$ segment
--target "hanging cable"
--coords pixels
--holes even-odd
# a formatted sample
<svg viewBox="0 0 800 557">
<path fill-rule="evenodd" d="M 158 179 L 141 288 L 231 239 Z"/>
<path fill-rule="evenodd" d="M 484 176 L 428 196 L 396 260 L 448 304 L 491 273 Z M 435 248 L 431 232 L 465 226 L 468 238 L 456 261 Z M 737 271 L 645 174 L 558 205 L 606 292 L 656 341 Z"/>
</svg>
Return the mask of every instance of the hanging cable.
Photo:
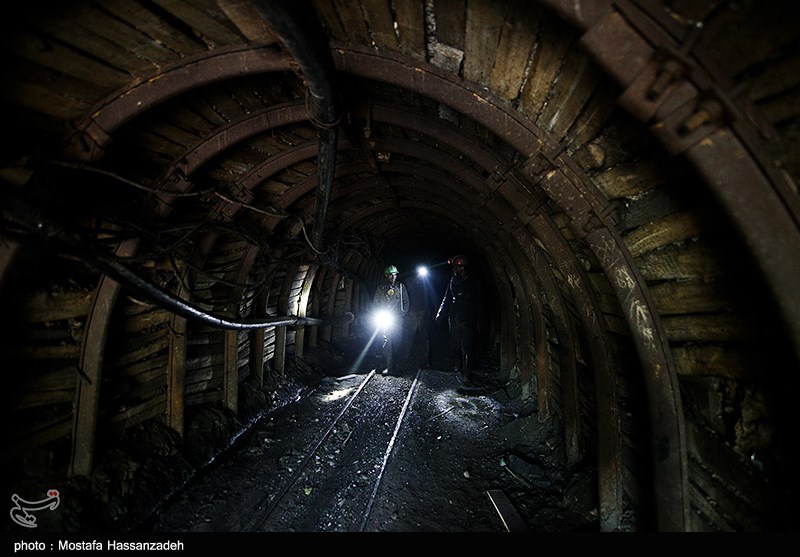
<svg viewBox="0 0 800 557">
<path fill-rule="evenodd" d="M 185 318 L 197 320 L 216 328 L 243 330 L 299 325 L 320 325 L 326 322 L 321 319 L 293 316 L 286 316 L 249 320 L 238 320 L 210 313 L 178 297 L 138 275 L 117 257 L 98 247 L 77 233 L 68 229 L 45 214 L 42 210 L 27 202 L 19 195 L 11 195 L 9 189 L 1 188 L 0 195 L 0 233 L 19 242 L 36 241 L 43 248 L 65 256 L 73 257 L 82 261 L 97 271 L 107 275 L 163 308 Z"/>
</svg>

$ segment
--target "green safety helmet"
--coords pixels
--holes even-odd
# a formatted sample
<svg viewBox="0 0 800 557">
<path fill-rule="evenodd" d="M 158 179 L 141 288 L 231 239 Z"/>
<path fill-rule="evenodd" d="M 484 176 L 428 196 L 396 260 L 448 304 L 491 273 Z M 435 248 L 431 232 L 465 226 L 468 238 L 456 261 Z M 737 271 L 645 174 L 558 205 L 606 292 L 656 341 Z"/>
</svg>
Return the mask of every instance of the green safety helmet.
<svg viewBox="0 0 800 557">
<path fill-rule="evenodd" d="M 395 275 L 399 273 L 397 269 L 394 265 L 390 265 L 385 268 L 384 273 L 386 275 L 394 274 Z"/>
</svg>

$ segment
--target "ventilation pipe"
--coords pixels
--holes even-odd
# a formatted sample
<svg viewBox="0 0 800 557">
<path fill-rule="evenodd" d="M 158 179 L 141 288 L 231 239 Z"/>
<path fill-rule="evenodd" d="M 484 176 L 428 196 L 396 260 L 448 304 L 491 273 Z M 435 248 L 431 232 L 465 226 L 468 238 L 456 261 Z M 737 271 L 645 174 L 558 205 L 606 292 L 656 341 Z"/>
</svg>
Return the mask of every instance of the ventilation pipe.
<svg viewBox="0 0 800 557">
<path fill-rule="evenodd" d="M 340 115 L 335 96 L 334 83 L 336 70 L 325 32 L 309 2 L 305 0 L 260 0 L 254 4 L 259 12 L 266 20 L 290 55 L 294 58 L 308 87 L 315 109 L 313 121 L 318 130 L 318 173 L 319 179 L 316 197 L 316 216 L 310 240 L 312 247 L 319 253 L 323 252 L 322 239 L 333 182 L 336 163 L 337 131 Z"/>
</svg>

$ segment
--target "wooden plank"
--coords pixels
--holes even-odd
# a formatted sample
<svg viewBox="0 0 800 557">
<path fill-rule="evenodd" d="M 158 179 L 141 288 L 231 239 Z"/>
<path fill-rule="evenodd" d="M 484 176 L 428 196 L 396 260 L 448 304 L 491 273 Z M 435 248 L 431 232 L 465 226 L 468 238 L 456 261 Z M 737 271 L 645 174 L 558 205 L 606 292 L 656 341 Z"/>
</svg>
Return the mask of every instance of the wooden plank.
<svg viewBox="0 0 800 557">
<path fill-rule="evenodd" d="M 190 150 L 196 146 L 202 139 L 194 129 L 190 129 L 185 128 L 166 120 L 162 119 L 154 122 L 146 131 L 145 142 L 145 146 L 150 148 L 150 143 L 156 137 L 161 141 L 167 140 L 170 142 L 165 144 L 168 148 L 167 152 L 173 160 L 183 156 Z M 221 124 L 227 123 L 221 115 L 218 119 Z"/>
<path fill-rule="evenodd" d="M 183 0 L 152 0 L 159 6 L 192 28 L 198 37 L 207 47 L 212 48 L 229 44 L 241 44 L 241 37 L 230 22 L 226 25 L 220 22 L 225 17 L 220 17 L 219 9 L 215 0 L 198 0 L 188 3 Z"/>
<path fill-rule="evenodd" d="M 434 15 L 436 23 L 436 40 L 439 42 L 459 50 L 463 51 L 465 47 L 466 21 L 466 0 L 437 0 L 434 4 Z"/>
<path fill-rule="evenodd" d="M 587 102 L 596 87 L 601 75 L 597 67 L 583 50 L 573 45 L 567 56 L 558 80 L 555 84 L 552 97 L 558 102 L 548 102 L 539 119 L 539 125 L 556 139 L 561 140 L 581 113 L 584 106 Z"/>
<path fill-rule="evenodd" d="M 143 312 L 125 319 L 123 326 L 123 331 L 131 335 L 152 329 L 156 327 L 162 327 L 167 321 L 170 315 L 167 311 L 155 308 L 153 308 L 149 311 Z"/>
<path fill-rule="evenodd" d="M 667 3 L 674 13 L 680 15 L 680 17 L 688 22 L 701 22 L 721 4 L 728 0 L 671 0 Z"/>
<path fill-rule="evenodd" d="M 711 532 L 715 533 L 736 531 L 731 525 L 731 519 L 724 508 L 719 507 L 719 503 L 709 498 L 708 493 L 698 486 L 695 479 L 698 474 L 708 473 L 695 463 L 690 462 L 689 469 L 691 477 L 689 484 L 691 518 L 693 526 L 692 532 Z"/>
<path fill-rule="evenodd" d="M 426 56 L 425 31 L 424 0 L 406 0 L 402 2 L 395 2 L 394 5 L 397 23 L 399 50 L 404 54 L 418 60 L 425 60 Z"/>
<path fill-rule="evenodd" d="M 47 323 L 43 325 L 34 325 L 22 332 L 19 341 L 26 344 L 30 344 L 36 346 L 56 346 L 64 344 L 73 344 L 80 341 L 83 335 L 83 323 L 79 322 L 64 323 L 60 322 L 57 326 L 53 326 Z"/>
<path fill-rule="evenodd" d="M 36 323 L 51 322 L 75 318 L 85 318 L 89 311 L 93 292 L 73 292 L 39 291 L 32 294 L 24 300 L 21 318 L 28 323 Z"/>
<path fill-rule="evenodd" d="M 62 120 L 75 120 L 83 116 L 96 103 L 96 97 L 106 94 L 87 82 L 40 66 L 28 65 L 23 68 L 18 66 L 7 69 L 3 76 L 0 97 L 13 106 L 27 108 L 35 112 Z"/>
<path fill-rule="evenodd" d="M 554 16 L 547 14 L 542 21 L 542 28 L 540 32 L 529 72 L 529 76 L 521 95 L 521 110 L 526 113 L 533 119 L 537 119 L 549 98 L 551 89 L 557 78 L 567 52 L 569 48 L 577 39 L 575 32 Z"/>
<path fill-rule="evenodd" d="M 238 343 L 238 331 L 234 330 L 225 330 L 224 335 L 225 340 L 224 347 L 223 392 L 224 390 L 223 401 L 226 407 L 236 414 L 238 410 L 238 354 L 239 350 Z"/>
<path fill-rule="evenodd" d="M 796 88 L 800 83 L 800 53 L 794 53 L 784 59 L 771 61 L 748 80 L 748 97 L 758 104 L 761 100 Z"/>
<path fill-rule="evenodd" d="M 633 198 L 629 198 L 623 203 L 617 205 L 619 220 L 617 226 L 618 230 L 622 231 L 624 236 L 629 230 L 679 211 L 684 209 L 674 190 L 667 188 L 655 188 Z"/>
<path fill-rule="evenodd" d="M 390 0 L 361 0 L 361 6 L 366 20 L 369 27 L 370 36 L 378 47 L 397 50 L 399 45 L 397 34 L 394 28 L 394 19 Z"/>
<path fill-rule="evenodd" d="M 683 212 L 671 214 L 639 227 L 628 234 L 624 238 L 626 245 L 633 256 L 638 257 L 642 255 L 669 245 L 688 241 L 701 235 L 703 225 L 702 218 L 695 213 Z"/>
<path fill-rule="evenodd" d="M 499 39 L 494 57 L 494 63 L 490 73 L 488 82 L 491 89 L 500 96 L 509 100 L 516 99 L 520 92 L 534 45 L 542 11 L 537 5 L 524 0 L 511 0 L 506 14 L 514 14 L 506 18 L 501 27 Z"/>
<path fill-rule="evenodd" d="M 205 381 L 193 380 L 187 380 L 185 384 L 184 393 L 187 401 L 190 394 L 194 394 L 214 390 L 212 391 L 220 390 L 221 393 L 224 385 L 220 374 L 215 377 L 212 369 L 205 370 L 205 371 L 209 378 Z"/>
<path fill-rule="evenodd" d="M 742 455 L 738 454 L 722 440 L 717 438 L 699 425 L 691 421 L 687 421 L 687 447 L 690 461 L 701 462 L 704 470 L 713 470 L 714 474 L 703 475 L 695 474 L 692 479 L 701 486 L 711 499 L 716 501 L 739 520 L 745 522 L 743 526 L 753 531 L 762 531 L 765 526 L 779 517 L 781 510 L 780 505 L 775 505 L 781 498 L 775 487 L 764 481 L 745 466 Z"/>
<path fill-rule="evenodd" d="M 111 91 L 130 81 L 131 74 L 118 66 L 104 64 L 97 59 L 88 57 L 77 49 L 83 49 L 85 40 L 80 39 L 86 35 L 76 35 L 70 34 L 72 23 L 57 22 L 49 26 L 44 23 L 49 20 L 42 20 L 40 26 L 44 35 L 19 31 L 15 33 L 14 40 L 10 44 L 11 51 L 22 58 L 89 83 L 101 86 L 103 91 Z M 48 34 L 58 38 L 60 34 L 77 43 L 76 48 L 65 45 L 62 40 L 53 40 Z M 113 49 L 114 45 L 106 45 L 109 49 Z M 67 28 L 60 32 L 62 26 Z"/>
<path fill-rule="evenodd" d="M 223 400 L 222 399 L 222 390 L 217 391 L 196 393 L 187 393 L 186 402 L 187 407 L 191 406 L 207 404 Z"/>
<path fill-rule="evenodd" d="M 147 381 L 133 383 L 128 389 L 123 392 L 119 398 L 120 403 L 124 406 L 128 406 L 133 401 L 147 401 L 155 397 L 166 397 L 166 389 L 163 372 Z"/>
<path fill-rule="evenodd" d="M 166 355 L 162 356 L 154 357 L 120 369 L 119 373 L 124 376 L 133 378 L 137 381 L 141 381 L 145 378 L 154 375 L 164 375 L 166 372 Z"/>
<path fill-rule="evenodd" d="M 177 316 L 172 316 L 170 329 L 175 333 L 170 335 L 167 359 L 167 424 L 182 436 L 184 432 L 186 403 L 185 396 L 186 362 L 186 352 L 187 348 L 186 341 L 187 324 L 185 318 Z M 179 294 L 185 294 L 182 290 Z"/>
<path fill-rule="evenodd" d="M 664 315 L 691 313 L 716 312 L 730 310 L 734 308 L 726 285 L 717 282 L 709 283 L 694 281 L 682 281 L 676 282 L 672 281 L 651 286 L 650 293 L 659 314 Z"/>
<path fill-rule="evenodd" d="M 714 250 L 701 240 L 684 245 L 673 246 L 645 254 L 637 259 L 638 267 L 644 279 L 650 281 L 685 279 L 694 279 L 709 282 L 726 274 L 717 259 Z"/>
<path fill-rule="evenodd" d="M 20 391 L 28 391 L 32 392 L 43 391 L 53 391 L 67 389 L 74 389 L 75 384 L 79 372 L 75 366 L 71 365 L 53 370 L 42 372 L 38 374 L 29 371 L 18 387 Z"/>
<path fill-rule="evenodd" d="M 70 416 L 60 416 L 45 424 L 38 424 L 28 429 L 16 429 L 14 432 L 14 437 L 10 438 L 0 454 L 0 458 L 4 461 L 29 453 L 33 449 L 64 438 L 70 434 Z"/>
<path fill-rule="evenodd" d="M 492 71 L 497 44 L 494 40 L 487 40 L 487 38 L 500 37 L 502 27 L 505 20 L 505 2 L 486 2 L 479 0 L 467 0 L 465 45 L 463 66 L 465 79 L 478 83 L 486 83 Z"/>
<path fill-rule="evenodd" d="M 160 352 L 166 350 L 169 344 L 168 336 L 165 331 L 159 339 L 143 346 L 137 349 L 118 356 L 108 362 L 108 369 L 122 368 L 126 366 L 154 356 Z"/>
<path fill-rule="evenodd" d="M 160 415 L 164 413 L 166 407 L 165 396 L 163 395 L 159 397 L 149 399 L 135 406 L 126 409 L 110 416 L 104 425 L 106 430 L 110 432 L 120 432 L 146 420 Z"/>
<path fill-rule="evenodd" d="M 186 151 L 187 145 L 181 142 L 181 140 L 189 139 L 185 136 L 179 137 L 177 141 L 170 137 L 177 134 L 163 134 L 164 129 L 152 128 L 154 129 L 143 130 L 140 134 L 141 146 L 142 152 L 139 154 L 144 160 L 165 168 Z"/>
<path fill-rule="evenodd" d="M 138 31 L 155 42 L 176 53 L 182 57 L 189 57 L 205 50 L 204 45 L 195 37 L 187 35 L 179 28 L 170 24 L 166 18 L 162 18 L 143 6 L 141 2 L 128 0 L 104 0 L 102 8 L 113 14 L 123 21 L 131 22 Z"/>
<path fill-rule="evenodd" d="M 756 334 L 751 323 L 739 316 L 728 314 L 714 314 L 712 315 L 684 316 L 663 316 L 662 323 L 667 338 L 670 342 L 685 341 L 698 341 L 709 342 L 713 341 L 746 342 L 755 342 Z"/>
<path fill-rule="evenodd" d="M 311 0 L 314 10 L 317 14 L 319 19 L 322 24 L 330 33 L 333 38 L 342 40 L 345 36 L 345 31 L 341 22 L 338 11 L 329 0 Z"/>
<path fill-rule="evenodd" d="M 207 103 L 227 123 L 238 121 L 246 117 L 245 111 L 238 101 L 231 93 L 224 83 L 209 90 L 206 94 Z M 199 138 L 199 143 L 204 142 L 207 138 Z"/>
<path fill-rule="evenodd" d="M 17 348 L 17 352 L 22 358 L 34 360 L 42 360 L 75 359 L 80 355 L 81 351 L 80 345 L 76 344 L 64 344 L 56 346 L 21 346 Z"/>
<path fill-rule="evenodd" d="M 763 112 L 764 117 L 770 122 L 776 124 L 790 120 L 800 115 L 800 103 L 798 103 L 798 94 L 796 90 L 792 90 L 772 97 L 758 104 L 759 109 Z"/>
<path fill-rule="evenodd" d="M 74 400 L 75 393 L 73 388 L 66 388 L 58 390 L 53 390 L 17 393 L 7 407 L 11 411 L 46 406 L 53 404 L 64 403 Z"/>
<path fill-rule="evenodd" d="M 265 158 L 271 157 L 271 154 L 265 152 L 261 147 L 262 142 L 259 141 L 257 137 L 251 137 L 235 145 L 230 146 L 226 152 L 226 160 L 214 162 L 214 166 L 209 168 L 208 174 L 220 174 L 220 179 L 224 178 L 224 172 L 228 172 L 237 175 L 233 178 L 228 177 L 227 181 L 238 181 L 242 175 L 249 173 L 251 170 L 265 162 Z"/>
<path fill-rule="evenodd" d="M 755 357 L 751 351 L 727 344 L 722 345 L 700 346 L 674 346 L 671 350 L 678 374 L 686 376 L 711 376 L 739 380 L 749 380 L 756 379 L 758 364 Z"/>
<path fill-rule="evenodd" d="M 336 10 L 342 23 L 346 41 L 361 44 L 367 45 L 371 44 L 371 39 L 364 16 L 358 5 L 351 0 L 332 0 Z"/>
<path fill-rule="evenodd" d="M 664 171 L 648 160 L 635 160 L 626 162 L 614 166 L 595 175 L 591 181 L 610 199 L 638 196 L 667 182 Z"/>
<path fill-rule="evenodd" d="M 248 41 L 263 43 L 274 43 L 277 39 L 275 34 L 270 27 L 268 23 L 251 1 L 245 0 L 219 0 L 218 4 L 222 10 L 230 19 Z"/>
<path fill-rule="evenodd" d="M 180 109 L 171 112 L 168 116 L 170 125 L 177 127 L 193 134 L 195 139 L 186 146 L 193 146 L 199 143 L 202 138 L 212 133 L 218 128 L 228 123 L 209 105 L 207 97 L 203 95 L 190 93 L 185 95 Z"/>
<path fill-rule="evenodd" d="M 136 29 L 135 22 L 133 25 L 89 3 L 58 3 L 53 6 L 55 13 L 60 14 L 59 18 L 47 25 L 47 31 L 54 34 L 67 44 L 74 44 L 78 50 L 88 53 L 88 58 L 103 61 L 108 68 L 117 68 L 127 75 L 126 82 L 137 75 L 153 73 L 177 58 L 175 53 L 145 34 Z"/>
<path fill-rule="evenodd" d="M 600 131 L 607 123 L 610 115 L 617 109 L 616 100 L 618 96 L 612 85 L 604 82 L 602 77 L 600 82 L 594 87 L 590 99 L 567 133 L 567 153 L 573 154 L 598 135 Z M 585 170 L 592 167 L 583 165 Z"/>
<path fill-rule="evenodd" d="M 794 13 L 786 13 L 782 3 L 756 3 L 751 1 L 742 6 L 725 5 L 722 9 L 717 10 L 706 20 L 696 50 L 713 53 L 714 61 L 730 76 L 738 75 L 749 68 L 778 54 L 781 49 L 790 47 L 798 38 L 797 12 L 796 5 Z"/>
</svg>

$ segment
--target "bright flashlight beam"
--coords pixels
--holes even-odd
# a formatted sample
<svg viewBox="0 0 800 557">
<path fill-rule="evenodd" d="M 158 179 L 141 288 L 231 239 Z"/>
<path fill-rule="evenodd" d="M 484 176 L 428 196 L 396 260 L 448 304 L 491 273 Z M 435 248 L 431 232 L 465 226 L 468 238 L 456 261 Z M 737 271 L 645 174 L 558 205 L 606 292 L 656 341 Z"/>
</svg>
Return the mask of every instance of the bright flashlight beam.
<svg viewBox="0 0 800 557">
<path fill-rule="evenodd" d="M 373 314 L 372 319 L 374 325 L 379 329 L 384 330 L 388 329 L 392 327 L 394 323 L 394 315 L 388 310 L 378 310 Z"/>
<path fill-rule="evenodd" d="M 417 272 L 420 277 L 424 277 L 428 275 L 428 271 L 427 267 L 423 266 L 419 266 L 417 269 Z"/>
</svg>

